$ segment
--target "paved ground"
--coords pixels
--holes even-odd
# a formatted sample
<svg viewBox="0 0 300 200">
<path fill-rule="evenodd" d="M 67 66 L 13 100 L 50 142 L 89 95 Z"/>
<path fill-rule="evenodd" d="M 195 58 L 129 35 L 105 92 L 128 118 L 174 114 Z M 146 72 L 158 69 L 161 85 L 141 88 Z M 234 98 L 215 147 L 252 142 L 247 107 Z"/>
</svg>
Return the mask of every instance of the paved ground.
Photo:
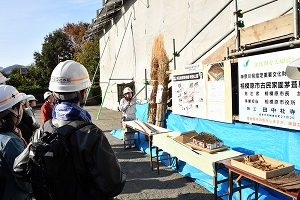
<svg viewBox="0 0 300 200">
<path fill-rule="evenodd" d="M 192 180 L 165 166 L 160 163 L 160 174 L 157 174 L 157 171 L 152 171 L 150 168 L 149 159 L 149 155 L 146 154 L 138 149 L 123 150 L 123 141 L 114 137 L 110 134 L 111 130 L 120 128 L 121 124 L 121 112 L 119 112 L 103 108 L 100 114 L 99 120 L 96 120 L 100 106 L 86 106 L 85 108 L 92 116 L 93 122 L 104 131 L 121 164 L 122 169 L 127 176 L 127 182 L 122 193 L 115 198 L 119 200 L 150 199 L 168 199 L 191 200 L 208 200 L 213 199 L 213 194 L 211 193 L 203 187 L 192 181 Z M 41 122 L 39 108 L 36 108 L 35 114 L 37 121 Z"/>
</svg>

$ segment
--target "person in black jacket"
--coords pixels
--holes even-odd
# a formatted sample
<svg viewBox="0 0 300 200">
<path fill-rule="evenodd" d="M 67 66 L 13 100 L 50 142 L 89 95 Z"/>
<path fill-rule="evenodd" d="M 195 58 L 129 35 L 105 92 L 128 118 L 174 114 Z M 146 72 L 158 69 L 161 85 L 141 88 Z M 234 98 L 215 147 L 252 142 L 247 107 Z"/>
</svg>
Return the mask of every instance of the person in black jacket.
<svg viewBox="0 0 300 200">
<path fill-rule="evenodd" d="M 19 124 L 16 126 L 21 130 L 22 134 L 22 135 L 26 142 L 29 143 L 34 131 L 37 129 L 31 125 L 33 124 L 32 118 L 27 114 L 29 113 L 24 112 L 25 108 L 26 108 L 26 104 L 28 104 L 28 96 L 24 93 L 19 93 L 23 96 L 22 105 L 23 115 L 21 120 Z"/>
<path fill-rule="evenodd" d="M 68 199 L 102 199 L 111 199 L 121 193 L 126 182 L 126 177 L 121 168 L 117 158 L 102 130 L 92 123 L 83 127 L 73 133 L 67 138 L 70 146 L 73 159 L 75 172 L 77 180 L 75 184 L 69 185 L 71 183 L 61 183 L 69 186 L 64 189 L 70 191 L 76 196 Z M 83 121 L 92 122 L 90 114 L 79 106 L 85 97 L 86 91 L 91 85 L 88 73 L 85 67 L 77 62 L 71 60 L 67 60 L 58 64 L 53 71 L 51 75 L 51 79 L 49 85 L 49 90 L 52 91 L 54 96 L 58 102 L 53 109 L 53 118 L 44 124 L 41 129 L 47 129 L 54 125 L 56 127 L 62 127 L 73 121 Z M 38 130 L 34 136 L 34 140 L 42 136 Z"/>
</svg>

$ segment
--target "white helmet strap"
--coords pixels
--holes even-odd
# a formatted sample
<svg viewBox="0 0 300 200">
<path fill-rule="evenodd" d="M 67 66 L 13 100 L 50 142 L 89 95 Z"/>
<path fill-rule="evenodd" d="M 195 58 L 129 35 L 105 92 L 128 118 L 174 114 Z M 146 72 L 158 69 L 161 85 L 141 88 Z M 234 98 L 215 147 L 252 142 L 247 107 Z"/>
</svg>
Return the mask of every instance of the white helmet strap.
<svg viewBox="0 0 300 200">
<path fill-rule="evenodd" d="M 17 119 L 20 119 L 20 109 L 18 109 L 18 113 L 11 108 L 6 109 L 8 110 L 14 114 L 16 115 Z"/>
</svg>

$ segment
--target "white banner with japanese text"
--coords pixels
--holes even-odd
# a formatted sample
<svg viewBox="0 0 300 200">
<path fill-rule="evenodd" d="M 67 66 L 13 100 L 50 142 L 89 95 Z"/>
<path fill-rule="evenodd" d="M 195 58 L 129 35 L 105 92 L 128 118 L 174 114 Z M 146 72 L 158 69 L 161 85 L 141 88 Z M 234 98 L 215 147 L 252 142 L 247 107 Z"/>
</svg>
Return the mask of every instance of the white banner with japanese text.
<svg viewBox="0 0 300 200">
<path fill-rule="evenodd" d="M 283 51 L 259 55 L 240 58 L 238 60 L 239 82 L 239 120 L 245 122 L 291 129 L 300 130 L 300 81 L 289 79 L 286 75 L 285 71 L 288 64 L 294 60 L 300 58 L 300 49 L 292 49 Z"/>
</svg>

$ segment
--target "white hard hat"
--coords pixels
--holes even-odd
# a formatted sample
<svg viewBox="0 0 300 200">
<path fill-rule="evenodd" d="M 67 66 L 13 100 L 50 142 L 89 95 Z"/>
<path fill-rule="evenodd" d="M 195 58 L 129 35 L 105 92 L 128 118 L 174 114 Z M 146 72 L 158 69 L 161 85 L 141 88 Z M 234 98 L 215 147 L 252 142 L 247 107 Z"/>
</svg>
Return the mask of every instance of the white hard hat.
<svg viewBox="0 0 300 200">
<path fill-rule="evenodd" d="M 16 104 L 23 100 L 23 97 L 18 91 L 15 87 L 8 85 L 0 85 L 0 112 L 2 112 L 9 109 L 10 110 Z"/>
<path fill-rule="evenodd" d="M 20 93 L 22 96 L 22 100 L 28 100 L 29 96 L 24 93 Z"/>
<path fill-rule="evenodd" d="M 35 100 L 33 101 L 38 101 L 35 97 L 34 95 L 30 94 L 28 96 L 28 101 L 30 101 Z"/>
<path fill-rule="evenodd" d="M 6 78 L 0 71 L 0 84 L 2 84 L 10 79 L 8 78 Z"/>
<path fill-rule="evenodd" d="M 44 100 L 46 100 L 51 94 L 52 96 L 52 92 L 48 91 L 44 93 Z"/>
<path fill-rule="evenodd" d="M 126 87 L 125 89 L 124 87 L 123 94 L 125 94 L 131 92 L 133 93 L 132 89 L 128 87 Z"/>
<path fill-rule="evenodd" d="M 91 81 L 90 83 L 89 75 L 85 67 L 79 63 L 72 60 L 67 60 L 59 63 L 52 72 L 51 77 L 51 79 L 49 83 L 49 90 L 55 92 L 73 92 L 80 91 L 87 88 L 91 86 Z"/>
</svg>

